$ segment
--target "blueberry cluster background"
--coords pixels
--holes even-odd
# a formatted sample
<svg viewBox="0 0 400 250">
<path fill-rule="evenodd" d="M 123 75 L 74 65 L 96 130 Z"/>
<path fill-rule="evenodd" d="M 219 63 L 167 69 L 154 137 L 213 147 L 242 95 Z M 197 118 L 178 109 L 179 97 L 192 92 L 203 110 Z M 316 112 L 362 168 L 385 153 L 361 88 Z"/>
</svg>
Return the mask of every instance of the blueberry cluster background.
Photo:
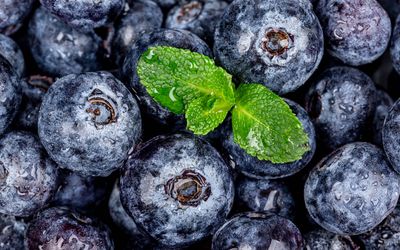
<svg viewBox="0 0 400 250">
<path fill-rule="evenodd" d="M 221 250 L 230 249 L 400 249 L 400 209 L 397 204 L 400 194 L 400 101 L 396 101 L 400 96 L 400 1 L 390 0 L 52 0 L 0 0 L 0 249 L 72 249 L 205 249 Z M 189 50 L 208 56 L 232 75 L 235 83 L 260 83 L 283 97 L 302 124 L 309 139 L 310 150 L 295 162 L 276 164 L 250 156 L 234 142 L 230 117 L 209 135 L 198 137 L 187 131 L 184 116 L 175 114 L 154 101 L 140 81 L 136 68 L 141 55 L 151 46 L 170 46 Z M 249 143 L 258 143 L 248 134 Z"/>
</svg>

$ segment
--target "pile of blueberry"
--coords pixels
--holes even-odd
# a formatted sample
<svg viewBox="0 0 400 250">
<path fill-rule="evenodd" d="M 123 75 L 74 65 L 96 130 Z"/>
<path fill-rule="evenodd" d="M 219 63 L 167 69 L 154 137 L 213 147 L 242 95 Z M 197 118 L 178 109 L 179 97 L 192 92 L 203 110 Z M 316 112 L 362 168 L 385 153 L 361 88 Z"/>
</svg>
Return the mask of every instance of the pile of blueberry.
<svg viewBox="0 0 400 250">
<path fill-rule="evenodd" d="M 400 100 L 396 102 L 400 95 L 400 17 L 400 1 L 387 0 L 43 0 L 0 0 L 0 249 L 28 250 L 191 249 L 211 250 L 356 249 L 400 249 L 400 145 Z M 153 46 L 168 46 L 186 49 L 211 57 L 232 75 L 235 83 L 260 83 L 283 97 L 302 124 L 309 139 L 310 150 L 295 162 L 276 164 L 251 156 L 235 143 L 229 118 L 208 136 L 197 136 L 187 131 L 184 116 L 175 114 L 156 102 L 141 83 L 136 69 L 141 55 Z"/>
</svg>

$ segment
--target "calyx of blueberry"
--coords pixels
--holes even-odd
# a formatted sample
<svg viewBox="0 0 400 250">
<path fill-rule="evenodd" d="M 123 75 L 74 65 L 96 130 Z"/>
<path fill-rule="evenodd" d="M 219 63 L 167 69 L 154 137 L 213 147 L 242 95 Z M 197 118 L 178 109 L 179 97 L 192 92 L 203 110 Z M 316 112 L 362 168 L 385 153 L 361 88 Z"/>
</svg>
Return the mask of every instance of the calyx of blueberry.
<svg viewBox="0 0 400 250">
<path fill-rule="evenodd" d="M 261 48 L 272 56 L 279 56 L 285 53 L 289 48 L 291 43 L 292 43 L 292 39 L 290 36 L 285 30 L 281 29 L 280 29 L 271 28 L 266 31 L 265 35 L 262 39 L 261 44 Z"/>
<path fill-rule="evenodd" d="M 91 114 L 93 122 L 97 125 L 107 125 L 116 122 L 117 118 L 117 107 L 113 99 L 104 94 L 101 90 L 95 89 L 92 93 L 88 98 L 88 106 L 86 110 L 87 113 Z"/>
<path fill-rule="evenodd" d="M 136 69 L 141 83 L 146 89 L 150 96 L 163 106 L 176 114 L 185 114 L 188 129 L 199 135 L 205 135 L 220 125 L 225 119 L 228 113 L 231 112 L 234 141 L 249 154 L 261 160 L 267 160 L 273 163 L 286 163 L 299 160 L 310 149 L 308 136 L 305 132 L 303 126 L 286 102 L 280 97 L 263 85 L 254 83 L 242 84 L 236 89 L 231 75 L 222 68 L 215 65 L 214 61 L 207 56 L 184 49 L 162 46 L 150 47 L 140 58 Z M 284 53 L 290 46 L 291 40 L 290 35 L 281 30 L 269 30 L 267 33 L 266 48 L 275 54 Z M 183 196 L 179 199 L 185 202 Z"/>
<path fill-rule="evenodd" d="M 201 3 L 197 1 L 193 1 L 193 2 L 188 3 L 181 7 L 181 8 L 176 18 L 178 22 L 182 23 L 186 23 L 190 22 L 194 20 L 201 14 L 202 8 L 202 3 Z"/>
<path fill-rule="evenodd" d="M 182 174 L 174 177 L 167 181 L 168 182 L 164 185 L 165 193 L 180 203 L 180 205 L 187 206 L 198 206 L 201 202 L 207 200 L 211 194 L 211 185 L 207 182 L 205 177 L 195 171 L 191 170 L 185 170 Z"/>
</svg>

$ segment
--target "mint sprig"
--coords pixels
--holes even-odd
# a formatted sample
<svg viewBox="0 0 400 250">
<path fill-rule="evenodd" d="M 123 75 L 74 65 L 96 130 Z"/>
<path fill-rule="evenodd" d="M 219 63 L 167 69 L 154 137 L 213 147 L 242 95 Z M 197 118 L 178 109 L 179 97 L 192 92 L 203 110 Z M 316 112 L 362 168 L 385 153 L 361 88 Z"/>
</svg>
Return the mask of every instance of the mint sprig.
<svg viewBox="0 0 400 250">
<path fill-rule="evenodd" d="M 149 93 L 156 101 L 176 114 L 185 114 L 188 129 L 199 135 L 204 135 L 215 129 L 225 118 L 228 112 L 232 109 L 232 123 L 235 142 L 247 152 L 261 160 L 268 160 L 274 163 L 283 163 L 295 161 L 301 158 L 303 154 L 309 150 L 308 137 L 300 122 L 283 99 L 262 85 L 258 84 L 242 84 L 235 90 L 231 75 L 222 68 L 215 65 L 214 61 L 208 57 L 188 50 L 162 46 L 149 48 L 141 57 L 138 63 L 137 70 L 141 82 Z"/>
</svg>

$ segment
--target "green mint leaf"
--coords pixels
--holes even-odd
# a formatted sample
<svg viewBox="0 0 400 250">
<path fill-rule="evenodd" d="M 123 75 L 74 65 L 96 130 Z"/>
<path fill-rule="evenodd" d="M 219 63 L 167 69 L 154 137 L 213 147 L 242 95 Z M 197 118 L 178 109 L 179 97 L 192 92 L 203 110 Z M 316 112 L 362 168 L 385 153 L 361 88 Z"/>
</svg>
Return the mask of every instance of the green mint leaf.
<svg viewBox="0 0 400 250">
<path fill-rule="evenodd" d="M 187 124 L 188 128 L 196 134 L 205 135 L 213 130 L 220 124 L 223 122 L 227 114 L 234 104 L 233 103 L 229 103 L 217 98 L 208 96 L 203 96 L 191 102 L 188 107 L 186 113 Z"/>
<path fill-rule="evenodd" d="M 225 70 L 215 65 L 213 60 L 201 54 L 178 48 L 161 46 L 151 47 L 141 56 L 138 63 L 137 70 L 141 83 L 145 86 L 147 91 L 156 101 L 176 114 L 182 114 L 187 110 L 191 102 L 207 96 L 214 99 L 218 102 L 218 106 L 229 106 L 234 104 L 234 86 L 232 82 L 231 77 Z M 187 119 L 192 119 L 196 116 L 194 112 L 197 110 L 202 112 L 202 114 L 198 114 L 206 117 L 213 113 L 204 112 L 206 107 L 202 107 L 199 100 L 197 104 L 193 104 Z M 195 133 L 204 133 L 207 129 L 200 127 L 202 123 L 197 119 L 188 121 Z M 210 119 L 214 122 L 220 121 L 222 119 Z M 208 124 L 208 128 L 214 127 L 215 125 Z M 202 99 L 201 103 L 208 103 Z"/>
<path fill-rule="evenodd" d="M 301 159 L 302 155 L 309 150 L 308 137 L 304 130 L 302 125 L 298 119 L 292 112 L 290 108 L 283 99 L 262 85 L 258 84 L 241 84 L 236 92 L 236 104 L 232 112 L 232 123 L 235 143 L 237 143 L 251 155 L 256 157 L 261 160 L 268 160 L 274 163 L 283 163 L 292 162 Z"/>
</svg>

